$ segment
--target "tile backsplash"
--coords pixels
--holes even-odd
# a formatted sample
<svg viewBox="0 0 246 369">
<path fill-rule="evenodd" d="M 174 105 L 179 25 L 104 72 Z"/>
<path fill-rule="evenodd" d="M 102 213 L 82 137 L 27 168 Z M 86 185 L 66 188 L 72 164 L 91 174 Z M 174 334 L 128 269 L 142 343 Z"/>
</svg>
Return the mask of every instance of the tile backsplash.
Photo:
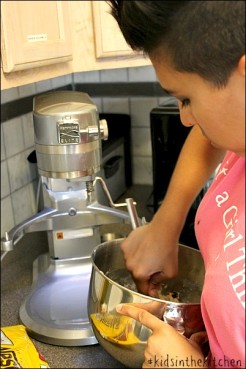
<svg viewBox="0 0 246 369">
<path fill-rule="evenodd" d="M 27 160 L 28 156 L 34 149 L 34 138 L 32 112 L 25 114 L 1 123 L 1 212 L 2 216 L 1 229 L 1 237 L 15 225 L 36 213 L 37 209 L 37 195 L 38 177 L 36 165 Z M 152 161 L 150 127 L 150 111 L 162 102 L 165 96 L 142 96 L 141 91 L 138 96 L 118 96 L 114 97 L 102 96 L 91 97 L 97 106 L 100 113 L 125 113 L 131 116 L 133 184 L 152 185 Z M 153 67 L 126 68 L 110 70 L 77 73 L 1 91 L 1 105 L 13 101 L 18 105 L 18 99 L 37 94 L 68 85 L 76 86 L 76 84 L 91 83 L 138 82 L 157 82 Z"/>
</svg>

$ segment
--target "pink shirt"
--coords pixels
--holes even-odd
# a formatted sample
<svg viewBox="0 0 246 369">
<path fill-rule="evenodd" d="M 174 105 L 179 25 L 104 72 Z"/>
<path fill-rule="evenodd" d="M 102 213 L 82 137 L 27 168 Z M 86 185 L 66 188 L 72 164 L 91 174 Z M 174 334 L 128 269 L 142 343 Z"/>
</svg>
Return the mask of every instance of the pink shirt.
<svg viewBox="0 0 246 369">
<path fill-rule="evenodd" d="M 245 368 L 245 159 L 229 151 L 219 168 L 212 184 L 203 199 L 196 214 L 195 225 L 196 236 L 204 260 L 206 272 L 201 301 L 202 312 L 210 344 L 210 367 L 227 368 Z"/>
</svg>

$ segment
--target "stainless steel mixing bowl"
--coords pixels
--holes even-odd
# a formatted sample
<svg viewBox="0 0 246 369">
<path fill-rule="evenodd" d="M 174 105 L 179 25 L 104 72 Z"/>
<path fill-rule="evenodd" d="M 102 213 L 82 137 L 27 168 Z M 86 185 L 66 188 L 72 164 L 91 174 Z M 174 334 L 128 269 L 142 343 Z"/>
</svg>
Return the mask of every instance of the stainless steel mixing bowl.
<svg viewBox="0 0 246 369">
<path fill-rule="evenodd" d="M 161 299 L 148 296 L 139 293 L 134 290 L 135 286 L 130 274 L 126 269 L 123 254 L 120 248 L 120 244 L 123 239 L 117 239 L 105 242 L 99 245 L 93 250 L 92 257 L 92 271 L 90 283 L 88 303 L 88 310 L 90 319 L 94 333 L 99 343 L 108 353 L 127 367 L 132 368 L 141 368 L 144 360 L 144 349 L 148 338 L 151 332 L 148 328 L 142 325 L 134 319 L 118 314 L 115 309 L 119 303 L 151 303 L 159 313 L 165 321 L 172 325 L 182 334 L 188 337 L 193 333 L 204 330 L 204 326 L 201 314 L 200 303 L 200 297 L 202 289 L 204 277 L 204 266 L 200 251 L 181 244 L 179 247 L 179 271 L 177 277 L 165 283 L 160 293 L 163 295 Z M 170 301 L 169 296 L 175 301 Z"/>
</svg>

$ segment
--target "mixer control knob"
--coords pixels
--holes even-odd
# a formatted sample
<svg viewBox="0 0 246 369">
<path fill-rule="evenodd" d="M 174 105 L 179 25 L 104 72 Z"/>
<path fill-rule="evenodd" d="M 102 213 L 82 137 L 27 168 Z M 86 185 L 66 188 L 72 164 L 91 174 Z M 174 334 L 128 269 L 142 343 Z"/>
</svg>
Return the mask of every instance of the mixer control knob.
<svg viewBox="0 0 246 369">
<path fill-rule="evenodd" d="M 108 128 L 107 121 L 104 119 L 103 119 L 99 121 L 100 125 L 100 131 L 101 139 L 103 140 L 107 140 L 108 138 Z"/>
</svg>

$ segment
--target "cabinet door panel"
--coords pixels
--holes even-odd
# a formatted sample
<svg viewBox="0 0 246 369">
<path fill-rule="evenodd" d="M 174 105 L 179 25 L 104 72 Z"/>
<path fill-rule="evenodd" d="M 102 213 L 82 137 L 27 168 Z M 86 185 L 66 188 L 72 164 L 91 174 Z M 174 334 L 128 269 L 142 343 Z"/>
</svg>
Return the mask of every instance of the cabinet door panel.
<svg viewBox="0 0 246 369">
<path fill-rule="evenodd" d="M 3 69 L 5 73 L 46 65 L 72 60 L 71 39 L 69 26 L 68 1 L 3 1 L 1 6 L 2 8 L 2 55 Z"/>
<path fill-rule="evenodd" d="M 95 48 L 96 58 L 102 58 L 129 55 L 137 55 L 132 50 L 127 44 L 120 30 L 116 21 L 110 13 L 110 6 L 104 1 L 92 1 L 92 11 L 94 32 L 95 42 Z"/>
</svg>

